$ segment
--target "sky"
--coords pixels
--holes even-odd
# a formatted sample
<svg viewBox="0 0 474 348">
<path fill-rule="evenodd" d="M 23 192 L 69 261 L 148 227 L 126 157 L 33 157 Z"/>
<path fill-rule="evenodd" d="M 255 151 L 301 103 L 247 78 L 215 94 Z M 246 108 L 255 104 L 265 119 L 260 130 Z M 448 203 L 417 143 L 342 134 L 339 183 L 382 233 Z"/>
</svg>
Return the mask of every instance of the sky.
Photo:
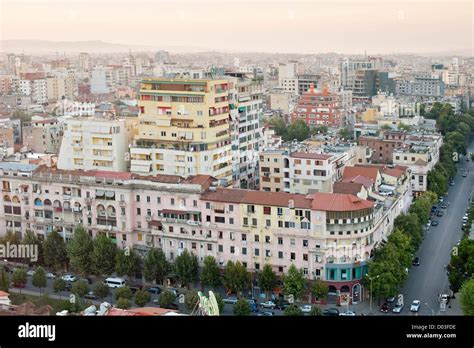
<svg viewBox="0 0 474 348">
<path fill-rule="evenodd" d="M 473 35 L 474 29 L 474 0 L 431 1 L 353 0 L 304 0 L 300 1 L 262 0 L 258 1 L 202 0 L 187 1 L 179 0 L 0 0 L 0 40 L 37 39 L 55 41 L 76 41 L 101 40 L 113 43 L 159 46 L 188 46 L 202 48 L 206 50 L 274 52 L 287 53 L 320 53 L 329 52 L 363 54 L 365 50 L 371 53 L 425 53 L 455 50 L 474 51 Z"/>
</svg>

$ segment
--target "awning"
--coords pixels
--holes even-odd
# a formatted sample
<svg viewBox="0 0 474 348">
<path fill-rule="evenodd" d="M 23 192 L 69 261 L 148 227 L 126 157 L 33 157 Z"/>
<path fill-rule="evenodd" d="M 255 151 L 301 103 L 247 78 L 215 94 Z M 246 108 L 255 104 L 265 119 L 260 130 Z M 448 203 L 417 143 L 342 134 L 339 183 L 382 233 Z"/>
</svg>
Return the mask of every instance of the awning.
<svg viewBox="0 0 474 348">
<path fill-rule="evenodd" d="M 188 214 L 188 211 L 171 210 L 169 209 L 163 209 L 161 212 L 164 214 L 171 214 L 180 215 L 184 215 Z"/>
<path fill-rule="evenodd" d="M 102 190 L 97 190 L 96 193 L 96 197 L 100 197 L 104 196 L 105 192 Z"/>
<path fill-rule="evenodd" d="M 153 220 L 148 223 L 152 226 L 159 227 L 161 227 L 162 226 L 162 222 L 160 221 Z"/>
<path fill-rule="evenodd" d="M 111 198 L 115 197 L 115 192 L 111 191 L 106 191 L 105 194 L 106 197 Z"/>
</svg>

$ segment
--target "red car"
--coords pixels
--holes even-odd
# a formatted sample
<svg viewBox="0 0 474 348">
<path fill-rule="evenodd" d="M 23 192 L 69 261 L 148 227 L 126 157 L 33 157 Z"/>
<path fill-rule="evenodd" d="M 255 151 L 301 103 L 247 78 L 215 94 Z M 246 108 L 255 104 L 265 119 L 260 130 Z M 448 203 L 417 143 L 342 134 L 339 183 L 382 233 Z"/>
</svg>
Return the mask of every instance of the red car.
<svg viewBox="0 0 474 348">
<path fill-rule="evenodd" d="M 12 285 L 16 288 L 25 288 L 26 285 L 22 283 L 17 283 Z"/>
<path fill-rule="evenodd" d="M 381 308 L 381 312 L 386 313 L 388 313 L 390 308 L 390 305 L 386 302 L 382 304 Z"/>
</svg>

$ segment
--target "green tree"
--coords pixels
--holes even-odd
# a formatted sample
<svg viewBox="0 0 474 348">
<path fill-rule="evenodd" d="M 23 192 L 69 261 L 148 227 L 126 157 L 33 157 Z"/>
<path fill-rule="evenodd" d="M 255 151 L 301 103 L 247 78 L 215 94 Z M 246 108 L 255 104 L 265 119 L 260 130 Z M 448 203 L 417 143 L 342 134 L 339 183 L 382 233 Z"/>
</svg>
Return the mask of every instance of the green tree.
<svg viewBox="0 0 474 348">
<path fill-rule="evenodd" d="M 318 306 L 313 306 L 310 312 L 310 316 L 322 316 L 322 312 L 320 307 Z"/>
<path fill-rule="evenodd" d="M 127 286 L 123 286 L 118 288 L 115 290 L 115 296 L 117 300 L 121 298 L 124 298 L 128 300 L 131 300 L 133 296 L 132 290 Z"/>
<path fill-rule="evenodd" d="M 22 241 L 22 244 L 27 245 L 33 245 L 37 246 L 38 254 L 38 260 L 35 262 L 39 265 L 44 265 L 44 259 L 43 244 L 35 234 L 30 230 L 26 230 L 26 232 Z"/>
<path fill-rule="evenodd" d="M 294 300 L 298 300 L 302 298 L 305 292 L 307 282 L 304 276 L 302 269 L 297 269 L 295 265 L 292 263 L 287 272 L 283 277 L 283 291 L 286 296 L 293 296 Z"/>
<path fill-rule="evenodd" d="M 115 268 L 115 259 L 117 251 L 117 247 L 115 242 L 104 234 L 99 234 L 93 242 L 93 267 L 96 272 L 100 274 L 109 275 L 113 273 Z"/>
<path fill-rule="evenodd" d="M 421 244 L 423 237 L 423 228 L 417 215 L 413 213 L 406 214 L 402 214 L 397 217 L 394 222 L 394 230 L 401 230 L 411 238 L 411 242 L 413 246 L 413 250 L 417 250 Z"/>
<path fill-rule="evenodd" d="M 135 295 L 135 304 L 137 304 L 137 306 L 141 307 L 145 306 L 149 301 L 150 303 L 150 294 L 145 290 L 138 290 Z"/>
<path fill-rule="evenodd" d="M 46 287 L 47 283 L 46 273 L 42 267 L 38 267 L 32 277 L 32 285 L 39 288 L 40 290 L 40 294 L 42 293 L 42 289 Z"/>
<path fill-rule="evenodd" d="M 452 132 L 449 132 L 446 137 L 446 142 L 453 144 L 454 150 L 458 152 L 460 154 L 465 155 L 466 153 L 467 145 L 465 136 L 461 133 L 456 131 Z"/>
<path fill-rule="evenodd" d="M 471 278 L 471 279 L 465 282 L 461 288 L 460 293 L 460 305 L 464 315 L 467 315 L 474 316 L 474 278 Z"/>
<path fill-rule="evenodd" d="M 130 300 L 125 298 L 119 298 L 117 301 L 116 307 L 120 309 L 129 309 L 131 307 Z"/>
<path fill-rule="evenodd" d="M 166 290 L 159 296 L 159 304 L 161 308 L 166 308 L 170 309 L 171 305 L 175 302 L 176 298 L 176 297 L 172 291 Z"/>
<path fill-rule="evenodd" d="M 282 136 L 283 139 L 287 139 L 288 133 L 288 128 L 286 124 L 283 119 L 284 118 L 278 117 L 274 117 L 270 119 L 269 123 L 273 128 L 274 129 L 276 134 L 280 136 Z"/>
<path fill-rule="evenodd" d="M 66 281 L 61 278 L 56 278 L 53 283 L 53 290 L 55 293 L 59 293 L 60 298 L 61 300 L 61 292 L 66 290 Z"/>
<path fill-rule="evenodd" d="M 94 290 L 94 294 L 100 299 L 103 299 L 110 295 L 110 291 L 109 286 L 103 283 L 99 283 L 95 286 Z"/>
<path fill-rule="evenodd" d="M 6 244 L 8 243 L 12 245 L 15 244 L 15 245 L 20 244 L 21 241 L 20 240 L 17 236 L 16 234 L 11 231 L 7 231 L 7 232 L 4 236 L 0 237 L 0 244 Z"/>
<path fill-rule="evenodd" d="M 340 138 L 344 139 L 348 140 L 346 139 L 350 139 L 352 138 L 350 133 L 348 129 L 347 128 L 343 128 L 339 130 L 338 134 Z"/>
<path fill-rule="evenodd" d="M 21 289 L 26 285 L 27 281 L 27 273 L 26 269 L 22 268 L 18 268 L 13 272 L 11 280 L 14 286 L 16 286 L 20 288 L 20 295 L 21 293 Z"/>
<path fill-rule="evenodd" d="M 75 228 L 73 239 L 67 244 L 67 250 L 70 261 L 71 266 L 81 274 L 89 274 L 93 269 L 93 257 L 92 257 L 94 249 L 93 241 L 89 235 L 81 225 Z"/>
<path fill-rule="evenodd" d="M 219 307 L 219 313 L 223 313 L 222 312 L 224 309 L 225 304 L 222 297 L 219 293 L 214 293 L 218 307 Z"/>
<path fill-rule="evenodd" d="M 190 313 L 197 308 L 198 307 L 196 307 L 199 302 L 199 297 L 197 292 L 193 291 L 189 292 L 185 295 L 185 306 L 188 311 Z"/>
<path fill-rule="evenodd" d="M 288 130 L 285 141 L 291 141 L 295 139 L 298 141 L 303 141 L 309 138 L 310 136 L 310 129 L 304 120 L 298 120 L 294 122 L 288 127 Z"/>
<path fill-rule="evenodd" d="M 74 293 L 78 295 L 78 296 L 82 298 L 83 297 L 89 292 L 89 287 L 87 282 L 83 280 L 81 280 L 74 283 L 73 282 L 72 289 L 72 293 Z"/>
<path fill-rule="evenodd" d="M 166 256 L 162 250 L 151 249 L 148 253 L 144 261 L 144 276 L 147 281 L 155 281 L 160 284 L 163 284 L 165 277 L 170 273 L 171 266 L 167 260 Z"/>
<path fill-rule="evenodd" d="M 323 125 L 322 126 L 314 127 L 311 129 L 311 133 L 312 135 L 321 134 L 326 134 L 328 131 L 328 127 Z"/>
<path fill-rule="evenodd" d="M 271 265 L 267 264 L 265 264 L 261 272 L 258 273 L 257 276 L 258 283 L 261 289 L 266 292 L 269 292 L 273 290 L 277 282 L 277 277 L 275 273 L 272 269 Z"/>
<path fill-rule="evenodd" d="M 68 261 L 66 247 L 63 237 L 56 231 L 52 231 L 43 243 L 44 259 L 45 265 L 49 268 L 55 271 L 62 269 L 67 262 Z"/>
<path fill-rule="evenodd" d="M 134 276 L 141 271 L 141 259 L 133 249 L 128 250 L 118 250 L 116 254 L 115 265 L 115 271 L 118 276 L 126 275 L 130 277 Z"/>
<path fill-rule="evenodd" d="M 203 265 L 200 276 L 200 279 L 203 285 L 207 285 L 213 288 L 217 288 L 221 283 L 221 279 L 219 267 L 215 258 L 211 256 L 206 256 L 203 261 Z"/>
<path fill-rule="evenodd" d="M 237 316 L 249 316 L 251 312 L 250 303 L 249 305 L 248 301 L 242 298 L 238 300 L 233 307 L 233 314 Z"/>
<path fill-rule="evenodd" d="M 175 272 L 179 281 L 189 289 L 189 284 L 197 280 L 198 278 L 198 272 L 199 270 L 198 265 L 198 261 L 197 257 L 193 253 L 189 253 L 186 248 L 182 253 L 182 254 L 177 257 L 176 258 L 174 265 Z"/>
<path fill-rule="evenodd" d="M 9 292 L 10 282 L 8 275 L 3 266 L 0 266 L 0 291 Z"/>
<path fill-rule="evenodd" d="M 316 299 L 321 300 L 325 300 L 327 297 L 329 291 L 329 287 L 326 283 L 319 279 L 318 279 L 313 283 L 312 290 L 312 294 Z"/>
<path fill-rule="evenodd" d="M 250 285 L 250 275 L 244 265 L 239 261 L 236 262 L 228 261 L 225 267 L 224 271 L 223 280 L 223 284 L 228 291 L 232 293 L 232 292 L 236 292 L 240 293 Z"/>
<path fill-rule="evenodd" d="M 300 308 L 297 306 L 293 304 L 284 309 L 284 315 L 287 316 L 300 316 L 304 315 Z"/>
</svg>

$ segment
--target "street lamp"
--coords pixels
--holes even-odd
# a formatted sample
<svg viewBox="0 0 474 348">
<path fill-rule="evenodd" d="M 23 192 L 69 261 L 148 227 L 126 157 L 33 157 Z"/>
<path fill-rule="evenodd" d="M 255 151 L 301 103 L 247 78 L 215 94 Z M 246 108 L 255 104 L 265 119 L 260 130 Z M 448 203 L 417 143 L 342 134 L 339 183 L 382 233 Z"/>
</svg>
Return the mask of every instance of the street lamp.
<svg viewBox="0 0 474 348">
<path fill-rule="evenodd" d="M 436 315 L 434 314 L 434 310 L 429 304 L 425 302 L 424 304 L 431 310 L 432 314 L 432 316 Z"/>
<path fill-rule="evenodd" d="M 369 278 L 370 282 L 370 312 L 372 315 L 372 285 L 373 279 L 376 279 L 380 277 L 380 275 L 378 275 L 374 278 L 371 277 L 367 274 L 365 275 Z"/>
</svg>

